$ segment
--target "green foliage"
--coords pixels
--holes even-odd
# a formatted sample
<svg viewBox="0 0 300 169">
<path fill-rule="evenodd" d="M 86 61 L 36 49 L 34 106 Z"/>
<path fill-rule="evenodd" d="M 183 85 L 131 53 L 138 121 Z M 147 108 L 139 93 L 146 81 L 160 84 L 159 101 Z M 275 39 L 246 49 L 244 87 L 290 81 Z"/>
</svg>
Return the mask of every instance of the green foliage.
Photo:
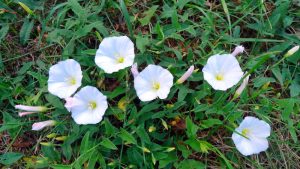
<svg viewBox="0 0 300 169">
<path fill-rule="evenodd" d="M 21 158 L 23 157 L 23 154 L 19 153 L 10 152 L 0 155 L 0 163 L 4 165 L 10 165 L 16 162 Z"/>
<path fill-rule="evenodd" d="M 0 163 L 15 168 L 51 168 L 58 169 L 81 168 L 196 168 L 297 168 L 299 164 L 298 155 L 300 151 L 299 147 L 300 121 L 299 111 L 300 83 L 299 65 L 300 51 L 288 57 L 283 56 L 292 47 L 300 44 L 299 33 L 299 7 L 291 1 L 282 0 L 276 1 L 245 0 L 241 1 L 168 0 L 162 1 L 133 1 L 129 0 L 107 1 L 67 0 L 69 1 L 2 0 L 0 4 L 0 117 Z M 173 85 L 167 99 L 148 102 L 140 102 L 133 87 L 133 79 L 128 68 L 112 74 L 106 74 L 94 64 L 94 56 L 101 40 L 105 37 L 127 35 L 135 44 L 136 61 L 141 71 L 147 64 L 158 64 L 169 70 L 174 76 L 174 83 L 193 64 L 197 69 L 185 83 Z M 84 76 L 82 86 L 89 85 L 95 86 L 109 98 L 109 107 L 102 121 L 95 125 L 77 125 L 72 119 L 69 112 L 64 108 L 64 101 L 48 93 L 47 88 L 48 71 L 50 66 L 66 58 L 73 58 L 81 64 Z M 238 85 L 224 92 L 213 90 L 208 83 L 203 80 L 202 68 L 209 56 L 219 53 L 230 53 L 237 44 L 244 45 L 247 52 L 237 57 L 243 70 L 251 74 L 248 86 L 237 99 L 232 99 Z M 250 157 L 244 157 L 236 150 L 231 138 L 232 133 L 244 116 L 255 116 L 268 122 L 273 129 L 269 139 L 270 147 L 265 153 Z M 44 105 L 50 108 L 48 112 L 20 117 L 14 108 L 15 104 Z M 58 121 L 58 125 L 38 132 L 31 131 L 31 123 L 51 119 Z M 54 132 L 53 138 L 48 136 Z"/>
</svg>

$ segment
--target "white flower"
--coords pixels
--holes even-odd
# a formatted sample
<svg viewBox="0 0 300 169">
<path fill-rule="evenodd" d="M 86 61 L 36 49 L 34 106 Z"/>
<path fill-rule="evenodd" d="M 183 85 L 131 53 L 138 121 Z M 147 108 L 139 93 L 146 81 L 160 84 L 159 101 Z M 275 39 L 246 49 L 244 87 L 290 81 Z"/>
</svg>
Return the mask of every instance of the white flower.
<svg viewBox="0 0 300 169">
<path fill-rule="evenodd" d="M 140 100 L 143 101 L 150 101 L 155 99 L 158 97 L 161 99 L 166 99 L 168 95 L 173 84 L 173 76 L 168 70 L 156 65 L 148 65 L 145 69 L 138 74 L 139 75 L 134 78 L 134 87 Z"/>
<path fill-rule="evenodd" d="M 254 117 L 248 116 L 242 121 L 239 127 L 235 129 L 236 133 L 235 132 L 232 134 L 232 138 L 236 147 L 240 153 L 241 152 L 244 156 L 246 156 L 259 153 L 266 150 L 269 147 L 267 137 L 270 136 L 271 129 L 269 124 L 262 120 L 260 120 Z"/>
<path fill-rule="evenodd" d="M 189 77 L 191 76 L 194 70 L 194 66 L 192 66 L 180 77 L 181 78 L 177 80 L 177 83 L 180 84 L 186 81 L 188 78 Z"/>
<path fill-rule="evenodd" d="M 134 50 L 134 45 L 132 41 L 126 36 L 122 36 L 118 37 L 112 37 L 104 38 L 99 47 L 96 53 L 95 60 L 96 64 L 107 73 L 113 73 L 130 66 L 133 64 L 135 55 Z"/>
<path fill-rule="evenodd" d="M 82 74 L 81 68 L 79 63 L 76 61 L 72 59 L 66 59 L 68 60 L 58 62 L 58 63 L 50 67 L 49 73 L 48 86 L 48 91 L 52 94 L 57 96 L 61 98 L 65 98 L 69 97 L 74 93 L 75 93 L 77 89 L 81 86 Z"/>
<path fill-rule="evenodd" d="M 99 123 L 102 119 L 105 112 L 108 107 L 107 98 L 95 87 L 90 86 L 86 86 L 76 93 L 72 99 L 68 99 L 67 104 L 68 105 L 67 109 L 71 111 L 72 115 L 72 117 L 77 124 L 94 124 Z"/>
<path fill-rule="evenodd" d="M 216 90 L 222 90 L 224 91 L 230 88 L 238 83 L 242 77 L 244 73 L 243 73 L 239 64 L 237 60 L 233 55 L 229 54 L 223 54 L 221 55 L 217 54 L 212 56 L 208 59 L 207 64 L 203 67 L 202 72 L 203 70 L 204 79 Z"/>
<path fill-rule="evenodd" d="M 41 130 L 46 127 L 50 126 L 54 126 L 57 122 L 53 120 L 46 120 L 48 121 L 37 122 L 32 125 L 32 130 L 37 131 Z"/>
</svg>

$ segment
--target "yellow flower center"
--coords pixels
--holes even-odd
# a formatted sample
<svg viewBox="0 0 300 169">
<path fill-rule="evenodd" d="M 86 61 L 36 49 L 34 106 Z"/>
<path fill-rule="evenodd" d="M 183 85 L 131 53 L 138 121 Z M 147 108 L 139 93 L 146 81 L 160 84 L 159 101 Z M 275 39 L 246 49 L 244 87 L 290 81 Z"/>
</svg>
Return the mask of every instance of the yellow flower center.
<svg viewBox="0 0 300 169">
<path fill-rule="evenodd" d="M 225 78 L 224 77 L 222 74 L 218 74 L 215 76 L 216 80 L 221 81 Z"/>
<path fill-rule="evenodd" d="M 73 77 L 71 77 L 68 81 L 70 85 L 75 85 L 76 83 L 76 79 Z"/>
<path fill-rule="evenodd" d="M 117 59 L 116 62 L 119 63 L 124 63 L 124 57 L 118 53 L 116 53 L 118 52 L 114 53 L 114 55 Z"/>
<path fill-rule="evenodd" d="M 160 83 L 156 82 L 154 82 L 152 88 L 155 90 L 159 90 L 160 88 Z"/>
<path fill-rule="evenodd" d="M 246 128 L 244 129 L 243 129 L 241 133 L 243 136 L 247 136 L 249 134 L 250 130 Z"/>
<path fill-rule="evenodd" d="M 94 101 L 90 101 L 88 105 L 88 107 L 92 110 L 93 110 L 97 107 L 97 103 Z"/>
<path fill-rule="evenodd" d="M 123 63 L 124 61 L 124 57 L 120 56 L 122 57 L 118 57 L 117 62 L 119 63 Z"/>
</svg>

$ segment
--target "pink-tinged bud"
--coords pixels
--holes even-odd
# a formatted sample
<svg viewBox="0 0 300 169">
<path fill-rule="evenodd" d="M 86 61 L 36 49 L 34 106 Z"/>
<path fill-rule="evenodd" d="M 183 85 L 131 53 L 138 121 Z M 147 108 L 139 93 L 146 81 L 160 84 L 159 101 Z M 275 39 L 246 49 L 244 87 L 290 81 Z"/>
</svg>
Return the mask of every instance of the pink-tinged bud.
<svg viewBox="0 0 300 169">
<path fill-rule="evenodd" d="M 237 56 L 239 54 L 244 52 L 244 47 L 242 46 L 237 46 L 232 53 L 233 56 Z"/>
<path fill-rule="evenodd" d="M 54 126 L 57 122 L 53 120 L 46 120 L 48 121 L 37 122 L 32 125 L 32 130 L 37 131 L 41 130 L 46 127 L 50 126 Z"/>
<path fill-rule="evenodd" d="M 194 70 L 194 66 L 190 66 L 190 68 L 177 80 L 177 84 L 180 84 L 186 81 L 188 77 L 190 77 Z"/>
<path fill-rule="evenodd" d="M 16 105 L 15 108 L 21 110 L 33 112 L 42 112 L 47 111 L 47 107 L 41 106 L 32 106 L 20 105 Z"/>
<path fill-rule="evenodd" d="M 137 63 L 134 63 L 131 68 L 131 72 L 134 78 L 137 76 L 138 76 L 139 72 L 138 71 Z"/>
<path fill-rule="evenodd" d="M 288 57 L 292 55 L 298 51 L 299 49 L 299 45 L 297 46 L 295 46 L 288 51 L 284 56 L 284 57 Z"/>
<path fill-rule="evenodd" d="M 18 113 L 19 117 L 21 117 L 32 114 L 39 113 L 37 112 L 20 112 Z"/>
<path fill-rule="evenodd" d="M 236 91 L 234 97 L 235 98 L 239 97 L 240 95 L 246 87 L 248 83 L 250 75 L 246 76 L 248 77 L 245 77 L 242 83 Z M 246 71 L 245 75 L 247 73 Z"/>
</svg>

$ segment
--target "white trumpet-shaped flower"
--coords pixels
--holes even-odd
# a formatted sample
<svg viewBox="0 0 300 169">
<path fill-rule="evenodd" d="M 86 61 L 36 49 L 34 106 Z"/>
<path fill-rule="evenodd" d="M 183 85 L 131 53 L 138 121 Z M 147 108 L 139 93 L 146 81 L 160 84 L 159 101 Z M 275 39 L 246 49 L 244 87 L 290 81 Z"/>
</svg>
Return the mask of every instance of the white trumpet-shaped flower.
<svg viewBox="0 0 300 169">
<path fill-rule="evenodd" d="M 203 70 L 204 79 L 216 90 L 222 90 L 224 91 L 230 88 L 238 83 L 242 77 L 244 73 L 243 73 L 239 64 L 236 58 L 231 54 L 223 54 L 221 55 L 217 54 L 212 56 L 208 59 L 207 64 L 203 67 L 202 72 Z"/>
<path fill-rule="evenodd" d="M 134 79 L 134 87 L 137 93 L 137 95 L 141 101 L 150 101 L 155 99 L 158 97 L 161 99 L 166 99 L 168 95 L 173 84 L 173 76 L 168 70 L 156 65 L 148 65 L 145 69 L 138 74 Z"/>
<path fill-rule="evenodd" d="M 102 119 L 105 112 L 108 107 L 107 98 L 95 87 L 90 86 L 86 86 L 76 93 L 73 98 L 69 98 L 67 99 L 66 108 L 72 113 L 72 117 L 77 124 L 94 124 L 99 123 Z"/>
<path fill-rule="evenodd" d="M 61 98 L 65 98 L 69 97 L 76 92 L 77 89 L 81 86 L 82 74 L 81 68 L 79 63 L 76 61 L 72 59 L 66 59 L 68 60 L 58 62 L 58 63 L 50 67 L 49 73 L 48 86 L 48 91 L 52 94 L 57 96 Z"/>
<path fill-rule="evenodd" d="M 271 136 L 270 135 L 271 129 L 269 124 L 262 120 L 260 120 L 254 117 L 248 116 L 244 118 L 244 119 L 239 126 L 232 135 L 232 139 L 235 145 L 239 152 L 245 156 L 246 156 L 259 153 L 266 150 L 269 147 L 267 137 Z"/>
<path fill-rule="evenodd" d="M 126 36 L 121 36 L 117 37 L 112 37 L 104 38 L 102 42 L 100 44 L 98 49 L 96 53 L 95 60 L 96 64 L 107 73 L 113 73 L 130 66 L 133 64 L 135 55 L 134 50 L 134 45 L 132 41 Z"/>
</svg>

